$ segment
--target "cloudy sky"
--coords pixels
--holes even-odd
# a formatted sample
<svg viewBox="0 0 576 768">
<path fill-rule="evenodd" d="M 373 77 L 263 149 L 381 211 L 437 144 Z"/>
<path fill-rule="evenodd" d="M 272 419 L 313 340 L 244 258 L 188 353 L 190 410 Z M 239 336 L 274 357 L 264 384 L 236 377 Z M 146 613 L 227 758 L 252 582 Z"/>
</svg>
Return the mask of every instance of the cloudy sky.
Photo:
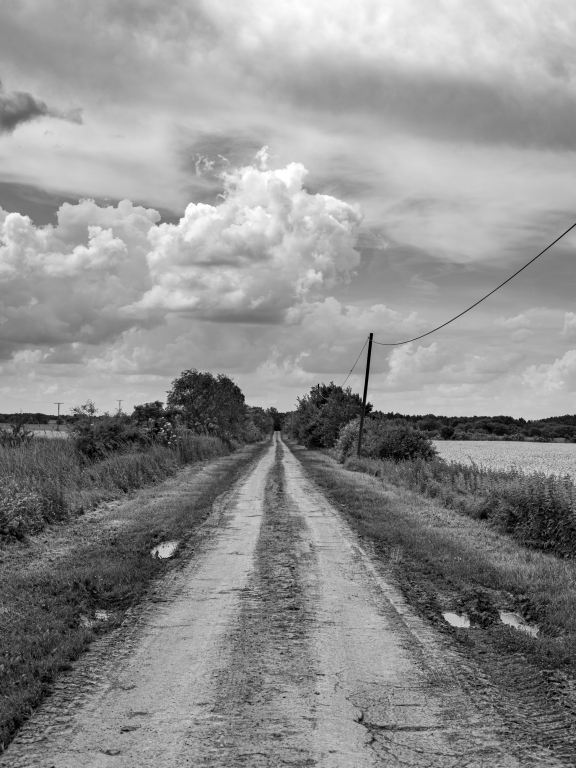
<svg viewBox="0 0 576 768">
<path fill-rule="evenodd" d="M 21 0 L 0 5 L 0 410 L 55 410 L 54 401 L 64 401 L 64 410 L 91 398 L 103 410 L 164 398 L 172 379 L 188 367 L 225 373 L 238 381 L 250 403 L 291 409 L 297 396 L 319 381 L 343 382 L 370 330 L 379 341 L 396 341 L 425 332 L 480 298 L 576 221 L 576 5 L 565 0 L 357 0 L 353 3 L 336 0 L 94 0 Z M 497 294 L 452 326 L 413 345 L 374 349 L 370 399 L 382 410 L 460 415 L 505 413 L 528 418 L 576 412 L 576 236 L 569 236 Z M 361 374 L 348 381 L 359 390 Z"/>
</svg>

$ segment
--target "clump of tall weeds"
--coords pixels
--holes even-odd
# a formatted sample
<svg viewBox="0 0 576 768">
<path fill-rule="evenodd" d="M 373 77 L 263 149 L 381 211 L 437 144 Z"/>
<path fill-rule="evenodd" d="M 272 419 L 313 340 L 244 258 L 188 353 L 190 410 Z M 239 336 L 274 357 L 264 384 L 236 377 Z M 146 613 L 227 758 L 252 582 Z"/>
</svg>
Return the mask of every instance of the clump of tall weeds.
<svg viewBox="0 0 576 768">
<path fill-rule="evenodd" d="M 178 439 L 167 445 L 153 440 L 145 440 L 139 444 L 121 443 L 113 450 L 82 451 L 74 438 L 56 439 L 33 438 L 16 444 L 0 445 L 0 540 L 20 539 L 42 529 L 46 524 L 77 515 L 103 501 L 112 499 L 146 485 L 158 482 L 173 474 L 184 465 L 230 453 L 230 447 L 217 437 L 196 435 L 182 429 Z M 86 440 L 80 443 L 85 448 Z"/>
<path fill-rule="evenodd" d="M 492 470 L 473 464 L 448 463 L 440 459 L 426 461 L 418 459 L 404 462 L 382 461 L 353 457 L 346 461 L 347 468 L 368 473 L 396 485 L 438 500 L 446 506 L 474 518 L 485 520 L 499 530 L 509 534 L 522 543 L 531 547 L 569 557 L 576 557 L 576 487 L 571 477 L 533 473 L 527 474 L 518 469 L 506 470 Z"/>
</svg>

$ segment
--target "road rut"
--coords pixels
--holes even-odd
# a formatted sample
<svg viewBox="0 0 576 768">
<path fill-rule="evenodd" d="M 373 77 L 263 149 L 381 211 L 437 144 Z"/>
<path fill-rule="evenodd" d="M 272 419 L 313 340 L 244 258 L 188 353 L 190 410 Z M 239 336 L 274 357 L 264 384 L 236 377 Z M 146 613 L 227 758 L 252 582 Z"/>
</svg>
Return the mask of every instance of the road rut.
<svg viewBox="0 0 576 768">
<path fill-rule="evenodd" d="M 321 766 L 327 768 L 419 766 L 430 768 L 499 768 L 561 765 L 543 749 L 511 743 L 505 728 L 484 698 L 480 704 L 467 689 L 458 671 L 461 662 L 446 642 L 412 613 L 393 584 L 387 582 L 323 494 L 306 477 L 299 462 L 277 434 L 267 453 L 217 506 L 209 522 L 213 529 L 201 551 L 119 630 L 95 644 L 26 725 L 0 760 L 1 767 L 84 768 L 163 766 L 219 768 L 238 766 Z"/>
</svg>

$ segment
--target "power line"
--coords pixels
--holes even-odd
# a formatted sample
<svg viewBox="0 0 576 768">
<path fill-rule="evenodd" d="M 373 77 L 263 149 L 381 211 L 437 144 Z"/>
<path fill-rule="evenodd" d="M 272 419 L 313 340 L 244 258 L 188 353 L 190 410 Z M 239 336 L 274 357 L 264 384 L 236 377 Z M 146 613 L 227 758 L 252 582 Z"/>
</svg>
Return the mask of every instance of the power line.
<svg viewBox="0 0 576 768">
<path fill-rule="evenodd" d="M 372 343 L 384 346 L 396 346 L 403 345 L 421 339 L 434 333 L 450 324 L 477 306 L 509 282 L 535 261 L 560 240 L 573 229 L 576 227 L 576 221 L 551 243 L 533 258 L 503 282 L 472 305 L 449 320 L 435 328 L 425 333 L 408 340 L 396 342 L 390 342 L 386 343 L 375 341 Z"/>
<path fill-rule="evenodd" d="M 361 356 L 367 343 L 368 343 L 368 338 L 367 338 L 355 362 L 346 378 L 341 386 L 344 387 L 345 384 L 348 379 L 351 375 Z"/>
</svg>

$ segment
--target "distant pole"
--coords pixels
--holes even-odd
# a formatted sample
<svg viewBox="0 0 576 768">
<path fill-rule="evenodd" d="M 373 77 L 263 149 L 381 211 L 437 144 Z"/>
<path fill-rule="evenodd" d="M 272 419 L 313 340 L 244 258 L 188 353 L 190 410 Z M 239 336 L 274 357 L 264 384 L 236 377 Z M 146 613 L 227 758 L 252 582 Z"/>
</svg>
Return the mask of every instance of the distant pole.
<svg viewBox="0 0 576 768">
<path fill-rule="evenodd" d="M 117 400 L 118 404 L 118 413 L 120 414 L 122 412 L 122 408 L 121 408 L 123 400 Z"/>
<path fill-rule="evenodd" d="M 64 403 L 62 402 L 56 402 L 53 404 L 56 404 L 58 408 L 57 423 L 56 431 L 61 431 L 59 430 L 60 424 L 60 406 Z"/>
<path fill-rule="evenodd" d="M 364 421 L 368 387 L 370 368 L 373 333 L 369 333 L 369 341 L 367 355 L 366 369 L 364 386 L 362 407 L 360 421 L 358 441 L 357 451 L 357 455 L 360 456 L 361 452 L 362 441 Z"/>
</svg>

